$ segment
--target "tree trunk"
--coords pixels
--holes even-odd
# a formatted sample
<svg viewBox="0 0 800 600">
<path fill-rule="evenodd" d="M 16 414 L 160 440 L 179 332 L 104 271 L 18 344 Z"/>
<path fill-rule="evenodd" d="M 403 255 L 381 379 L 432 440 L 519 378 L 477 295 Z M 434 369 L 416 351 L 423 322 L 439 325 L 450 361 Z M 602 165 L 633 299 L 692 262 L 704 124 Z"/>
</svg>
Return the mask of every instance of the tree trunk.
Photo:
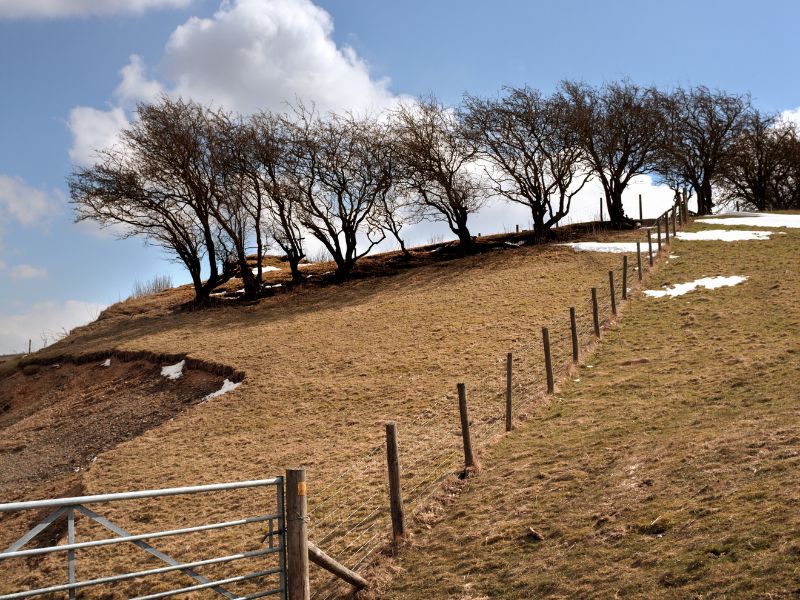
<svg viewBox="0 0 800 600">
<path fill-rule="evenodd" d="M 609 214 L 609 220 L 612 226 L 616 228 L 620 228 L 631 227 L 634 222 L 625 215 L 622 200 L 622 189 L 618 187 L 614 190 L 606 193 L 606 201 Z"/>
<path fill-rule="evenodd" d="M 698 192 L 698 200 L 699 214 L 704 215 L 711 215 L 713 207 L 711 182 L 706 178 L 702 183 Z"/>
</svg>

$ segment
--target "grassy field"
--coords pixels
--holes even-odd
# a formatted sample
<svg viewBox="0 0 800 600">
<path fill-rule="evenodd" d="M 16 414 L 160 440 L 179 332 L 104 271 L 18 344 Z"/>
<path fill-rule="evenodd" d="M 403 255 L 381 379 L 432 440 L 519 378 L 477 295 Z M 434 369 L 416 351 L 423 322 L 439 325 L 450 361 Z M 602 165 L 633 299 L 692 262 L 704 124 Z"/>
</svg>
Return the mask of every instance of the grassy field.
<svg viewBox="0 0 800 600">
<path fill-rule="evenodd" d="M 398 421 L 407 507 L 414 523 L 424 523 L 432 516 L 426 499 L 459 471 L 459 435 L 455 383 L 467 383 L 477 448 L 501 436 L 506 352 L 514 351 L 516 411 L 521 415 L 543 398 L 541 327 L 550 325 L 558 373 L 566 373 L 569 353 L 568 307 L 576 305 L 584 344 L 591 342 L 590 287 L 600 286 L 603 315 L 608 315 L 607 270 L 616 268 L 618 287 L 621 254 L 581 253 L 553 245 L 498 249 L 469 258 L 440 261 L 339 285 L 303 288 L 249 305 L 233 304 L 192 312 L 175 308 L 188 294 L 182 290 L 125 302 L 108 310 L 98 322 L 77 331 L 39 356 L 124 351 L 186 354 L 196 359 L 228 365 L 246 374 L 243 385 L 233 393 L 193 407 L 158 426 L 99 455 L 79 476 L 80 490 L 94 493 L 261 478 L 282 473 L 286 467 L 302 464 L 308 468 L 311 539 L 349 565 L 357 565 L 384 542 L 389 529 L 382 448 L 385 420 Z M 266 513 L 272 500 L 262 494 L 231 495 L 109 506 L 103 513 L 135 533 Z M 264 527 L 163 540 L 158 547 L 188 561 L 259 546 Z M 91 576 L 159 566 L 136 550 L 108 549 L 79 553 L 78 575 L 88 575 L 79 562 L 92 559 Z M 0 591 L 63 581 L 64 563 L 48 558 L 22 564 L 0 580 Z M 187 581 L 175 577 L 107 590 L 103 598 L 127 597 Z M 78 522 L 79 536 L 100 535 L 90 524 Z M 54 493 L 52 483 L 37 492 L 27 489 L 25 497 Z M 3 526 L 0 542 L 9 542 L 18 532 Z M 209 576 L 231 574 L 211 567 L 203 572 Z M 640 231 L 613 237 L 643 239 Z M 319 590 L 325 579 L 315 570 L 315 585 Z M 598 234 L 594 239 L 608 239 L 611 234 Z"/>
<path fill-rule="evenodd" d="M 394 599 L 447 598 L 459 599 L 512 598 L 791 598 L 800 594 L 800 305 L 799 230 L 788 229 L 768 240 L 729 243 L 675 241 L 670 250 L 674 257 L 650 279 L 649 288 L 719 275 L 743 275 L 749 280 L 735 287 L 696 291 L 674 298 L 647 298 L 637 293 L 620 323 L 605 333 L 603 343 L 550 402 L 540 404 L 517 430 L 481 453 L 482 471 L 469 482 L 437 524 L 414 539 L 391 564 L 395 576 L 378 595 Z"/>
</svg>

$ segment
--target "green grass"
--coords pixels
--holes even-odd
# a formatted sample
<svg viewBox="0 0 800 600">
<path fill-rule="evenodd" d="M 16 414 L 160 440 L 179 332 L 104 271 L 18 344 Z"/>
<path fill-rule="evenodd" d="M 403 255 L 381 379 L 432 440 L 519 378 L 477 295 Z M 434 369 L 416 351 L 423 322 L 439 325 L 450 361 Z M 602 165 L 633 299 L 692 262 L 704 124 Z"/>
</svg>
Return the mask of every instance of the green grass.
<svg viewBox="0 0 800 600">
<path fill-rule="evenodd" d="M 399 575 L 375 594 L 388 598 L 574 598 L 578 597 L 753 598 L 794 597 L 800 593 L 800 306 L 799 231 L 790 230 L 765 242 L 674 242 L 669 252 L 680 256 L 655 273 L 648 288 L 717 275 L 745 275 L 750 279 L 737 287 L 695 291 L 677 298 L 651 299 L 637 294 L 618 326 L 606 333 L 602 344 L 560 393 L 511 434 L 479 456 L 483 468 L 451 506 L 446 517 L 407 546 L 392 565 Z M 538 542 L 529 534 L 529 526 L 545 537 Z"/>
</svg>

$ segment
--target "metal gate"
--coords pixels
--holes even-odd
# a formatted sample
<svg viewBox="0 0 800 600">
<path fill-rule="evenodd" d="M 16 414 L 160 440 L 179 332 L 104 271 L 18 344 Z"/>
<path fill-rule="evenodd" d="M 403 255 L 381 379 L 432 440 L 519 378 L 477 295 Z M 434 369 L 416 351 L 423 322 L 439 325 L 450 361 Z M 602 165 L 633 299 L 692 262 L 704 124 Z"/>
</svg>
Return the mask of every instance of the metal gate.
<svg viewBox="0 0 800 600">
<path fill-rule="evenodd" d="M 284 478 L 279 476 L 271 479 L 175 488 L 0 504 L 0 513 L 49 509 L 53 510 L 0 554 L 0 582 L 3 578 L 3 567 L 11 559 L 56 553 L 65 553 L 66 583 L 0 595 L 0 600 L 8 600 L 60 593 L 74 599 L 78 590 L 171 573 L 181 573 L 195 583 L 166 591 L 140 596 L 135 600 L 147 600 L 206 590 L 229 599 L 246 600 L 275 595 L 286 600 L 286 545 L 284 503 Z M 275 488 L 274 512 L 232 520 L 195 525 L 191 527 L 133 534 L 88 506 L 130 500 L 260 488 Z M 259 549 L 186 562 L 177 559 L 156 548 L 149 540 L 243 526 L 254 523 L 265 523 L 267 528 L 261 540 Z M 165 564 L 161 567 L 79 581 L 76 576 L 79 551 L 87 549 L 125 543 L 132 544 Z M 250 560 L 260 557 L 271 566 L 242 574 L 211 580 L 197 572 L 204 567 Z M 67 538 L 65 544 L 42 547 L 25 548 L 33 539 L 64 518 L 67 525 Z M 75 521 L 78 514 L 114 534 L 114 537 L 77 542 Z M 257 583 L 260 590 L 243 595 L 232 592 L 229 588 L 243 582 Z"/>
</svg>

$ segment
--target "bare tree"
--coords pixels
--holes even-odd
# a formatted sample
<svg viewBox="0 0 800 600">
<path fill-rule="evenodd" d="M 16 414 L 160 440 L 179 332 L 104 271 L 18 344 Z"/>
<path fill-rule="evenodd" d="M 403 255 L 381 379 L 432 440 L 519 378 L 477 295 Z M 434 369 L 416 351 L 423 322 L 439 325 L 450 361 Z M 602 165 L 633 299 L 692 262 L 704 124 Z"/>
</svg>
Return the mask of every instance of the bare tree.
<svg viewBox="0 0 800 600">
<path fill-rule="evenodd" d="M 470 140 L 474 143 L 479 156 L 486 159 L 492 167 L 485 169 L 496 194 L 509 200 L 526 206 L 530 209 L 534 227 L 534 236 L 540 240 L 546 239 L 549 231 L 569 212 L 572 199 L 584 186 L 590 173 L 585 167 L 584 154 L 577 132 L 570 125 L 569 105 L 559 96 L 543 98 L 540 91 L 525 87 L 507 89 L 505 95 L 497 99 L 482 99 L 466 96 L 462 117 Z"/>
<path fill-rule="evenodd" d="M 711 90 L 702 85 L 688 90 L 679 88 L 669 94 L 662 94 L 662 104 L 666 121 L 667 133 L 659 161 L 659 171 L 668 178 L 683 179 L 691 185 L 697 195 L 698 214 L 710 214 L 714 205 L 712 195 L 713 185 L 718 182 L 734 142 L 742 129 L 750 108 L 749 98 Z"/>
<path fill-rule="evenodd" d="M 754 109 L 747 115 L 744 125 L 731 146 L 722 170 L 720 183 L 725 199 L 739 201 L 756 210 L 770 210 L 800 208 L 800 137 L 794 124 L 779 121 L 775 116 L 763 114 Z"/>
<path fill-rule="evenodd" d="M 224 253 L 218 247 L 220 232 L 211 211 L 217 177 L 205 134 L 206 114 L 202 107 L 194 103 L 162 97 L 152 105 L 140 104 L 137 108 L 137 117 L 131 126 L 120 133 L 120 145 L 101 151 L 99 160 L 93 167 L 77 169 L 67 178 L 77 221 L 92 220 L 104 226 L 120 225 L 119 237 L 139 237 L 166 250 L 189 270 L 195 291 L 195 301 L 199 303 L 207 299 L 210 292 L 233 274 L 224 267 Z M 204 257 L 208 274 L 205 282 L 202 278 Z"/>
<path fill-rule="evenodd" d="M 298 185 L 299 154 L 292 149 L 294 127 L 285 116 L 262 112 L 251 117 L 247 129 L 248 134 L 247 153 L 249 160 L 246 171 L 251 180 L 254 192 L 261 200 L 265 213 L 264 230 L 285 253 L 295 284 L 303 280 L 298 266 L 305 256 L 303 231 L 299 218 L 301 191 Z"/>
<path fill-rule="evenodd" d="M 570 122 L 584 149 L 587 164 L 602 183 L 611 224 L 618 227 L 630 225 L 634 222 L 625 215 L 622 200 L 623 193 L 633 177 L 653 171 L 663 140 L 663 121 L 658 92 L 653 88 L 643 88 L 626 80 L 607 84 L 595 89 L 583 83 L 563 82 L 561 96 L 571 109 Z"/>
<path fill-rule="evenodd" d="M 351 114 L 334 115 L 324 120 L 300 107 L 292 144 L 297 159 L 296 184 L 300 191 L 298 217 L 301 224 L 324 245 L 337 265 L 336 274 L 339 279 L 350 274 L 357 261 L 385 238 L 383 230 L 374 227 L 370 218 L 377 204 L 392 184 L 391 174 L 386 163 L 387 147 L 380 124 L 372 117 L 357 118 Z"/>
<path fill-rule="evenodd" d="M 411 104 L 402 105 L 393 113 L 394 137 L 403 172 L 403 189 L 413 200 L 413 204 L 420 218 L 446 222 L 452 232 L 458 236 L 460 248 L 465 255 L 473 252 L 474 246 L 468 226 L 468 216 L 478 211 L 487 201 L 486 187 L 475 163 L 477 151 L 467 139 L 457 114 L 433 98 L 423 98 Z"/>
</svg>

